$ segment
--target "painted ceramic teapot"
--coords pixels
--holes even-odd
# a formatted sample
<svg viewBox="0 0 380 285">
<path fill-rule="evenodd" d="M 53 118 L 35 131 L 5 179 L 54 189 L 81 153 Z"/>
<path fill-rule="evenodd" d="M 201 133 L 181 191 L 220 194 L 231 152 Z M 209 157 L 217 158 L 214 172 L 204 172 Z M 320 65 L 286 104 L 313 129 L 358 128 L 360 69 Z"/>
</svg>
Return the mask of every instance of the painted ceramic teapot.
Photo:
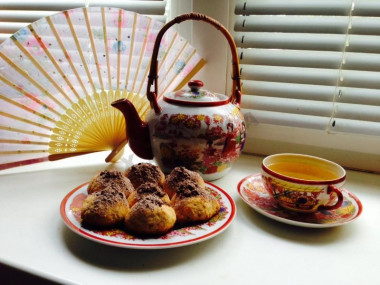
<svg viewBox="0 0 380 285">
<path fill-rule="evenodd" d="M 159 32 L 156 39 L 148 79 L 147 96 L 150 102 L 151 108 L 144 122 L 140 119 L 132 103 L 126 99 L 120 99 L 111 104 L 125 115 L 127 134 L 131 150 L 138 156 L 144 159 L 154 159 L 164 172 L 169 173 L 175 166 L 183 166 L 200 173 L 206 181 L 220 178 L 229 171 L 233 163 L 239 156 L 243 148 L 245 139 L 245 126 L 244 119 L 239 109 L 241 98 L 241 88 L 238 59 L 235 44 L 229 32 L 219 23 L 213 19 L 201 14 L 189 13 L 178 17 L 167 23 Z M 203 82 L 199 80 L 193 80 L 188 83 L 188 89 L 168 93 L 164 95 L 162 99 L 157 100 L 157 59 L 159 44 L 166 30 L 171 26 L 186 20 L 200 20 L 211 24 L 225 35 L 229 43 L 232 54 L 233 89 L 230 97 L 221 94 L 217 94 L 203 89 Z"/>
</svg>

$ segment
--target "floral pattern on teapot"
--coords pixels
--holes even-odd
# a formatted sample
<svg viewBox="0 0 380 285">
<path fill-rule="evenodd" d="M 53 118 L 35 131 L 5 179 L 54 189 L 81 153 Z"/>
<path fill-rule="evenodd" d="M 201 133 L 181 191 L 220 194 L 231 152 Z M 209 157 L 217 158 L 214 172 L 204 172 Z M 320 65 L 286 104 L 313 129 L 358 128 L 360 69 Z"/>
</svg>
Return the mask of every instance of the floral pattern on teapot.
<svg viewBox="0 0 380 285">
<path fill-rule="evenodd" d="M 200 114 L 170 113 L 161 113 L 153 128 L 152 133 L 152 138 L 153 152 L 160 162 L 162 169 L 172 169 L 176 166 L 181 165 L 205 175 L 206 179 L 208 174 L 213 175 L 229 170 L 231 163 L 238 158 L 244 146 L 246 135 L 244 119 L 236 106 L 230 105 L 225 108 L 232 108 L 229 112 L 217 113 L 213 113 L 210 115 Z M 214 179 L 211 175 L 209 179 Z"/>
</svg>

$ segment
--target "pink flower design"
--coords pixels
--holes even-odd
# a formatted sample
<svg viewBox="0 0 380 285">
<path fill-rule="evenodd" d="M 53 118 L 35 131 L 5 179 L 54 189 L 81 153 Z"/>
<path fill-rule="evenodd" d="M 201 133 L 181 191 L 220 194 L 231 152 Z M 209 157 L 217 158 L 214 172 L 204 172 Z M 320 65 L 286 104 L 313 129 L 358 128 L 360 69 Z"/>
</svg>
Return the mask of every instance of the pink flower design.
<svg viewBox="0 0 380 285">
<path fill-rule="evenodd" d="M 32 54 L 38 56 L 42 56 L 44 54 L 44 50 L 43 49 L 40 45 L 39 41 L 33 37 L 34 38 L 30 37 L 26 42 L 26 46 L 30 52 Z"/>
<path fill-rule="evenodd" d="M 127 20 L 125 16 L 124 18 L 124 11 L 122 10 L 118 10 L 113 13 L 113 23 L 115 27 L 125 27 Z"/>
<path fill-rule="evenodd" d="M 147 46 L 146 50 L 150 52 L 152 52 L 154 47 L 155 39 L 156 41 L 157 34 L 150 33 L 148 36 L 147 40 L 148 42 L 147 41 Z"/>
</svg>

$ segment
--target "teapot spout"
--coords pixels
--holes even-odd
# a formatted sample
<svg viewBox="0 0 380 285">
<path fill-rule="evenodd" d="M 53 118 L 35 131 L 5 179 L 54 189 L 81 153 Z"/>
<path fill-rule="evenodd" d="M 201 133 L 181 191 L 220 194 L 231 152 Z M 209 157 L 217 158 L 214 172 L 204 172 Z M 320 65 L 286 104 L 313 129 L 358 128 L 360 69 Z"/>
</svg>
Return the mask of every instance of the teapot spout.
<svg viewBox="0 0 380 285">
<path fill-rule="evenodd" d="M 146 159 L 153 159 L 153 155 L 151 145 L 148 124 L 142 121 L 139 116 L 133 104 L 129 100 L 125 99 L 119 99 L 119 100 L 112 102 L 111 105 L 119 110 L 123 113 L 125 119 L 126 127 L 126 133 L 129 140 L 129 145 L 131 149 L 135 154 L 141 158 Z"/>
</svg>

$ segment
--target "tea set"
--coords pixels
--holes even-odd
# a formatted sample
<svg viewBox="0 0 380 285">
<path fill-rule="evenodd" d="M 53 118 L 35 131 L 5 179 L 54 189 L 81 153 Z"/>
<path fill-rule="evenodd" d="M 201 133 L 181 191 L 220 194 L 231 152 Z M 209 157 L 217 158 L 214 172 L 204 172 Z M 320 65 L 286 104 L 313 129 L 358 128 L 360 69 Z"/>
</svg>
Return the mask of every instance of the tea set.
<svg viewBox="0 0 380 285">
<path fill-rule="evenodd" d="M 222 210 L 210 222 L 171 231 L 163 236 L 152 238 L 140 238 L 112 229 L 101 231 L 93 231 L 81 225 L 80 208 L 87 193 L 86 183 L 72 190 L 62 201 L 60 211 L 65 224 L 76 233 L 88 239 L 108 245 L 136 249 L 158 249 L 185 246 L 206 240 L 223 232 L 232 222 L 236 213 L 236 205 L 230 195 L 224 190 L 210 182 L 226 175 L 243 150 L 246 138 L 246 130 L 244 118 L 240 111 L 240 106 L 242 94 L 237 53 L 235 44 L 230 34 L 220 23 L 202 14 L 190 13 L 178 17 L 167 23 L 158 34 L 154 46 L 147 87 L 147 96 L 151 108 L 143 121 L 139 116 L 134 104 L 126 99 L 120 99 L 111 103 L 113 107 L 121 111 L 125 118 L 126 132 L 130 148 L 139 158 L 150 160 L 154 159 L 163 172 L 168 173 L 177 166 L 184 166 L 188 169 L 199 173 L 206 182 L 206 188 L 217 198 Z M 323 228 L 345 225 L 355 219 L 362 213 L 362 205 L 359 199 L 343 187 L 346 177 L 346 172 L 343 167 L 333 162 L 309 155 L 289 153 L 281 153 L 268 156 L 262 161 L 261 172 L 247 176 L 238 183 L 237 190 L 242 200 L 259 213 L 276 221 L 300 227 Z M 161 39 L 168 27 L 187 20 L 197 20 L 209 23 L 221 31 L 228 41 L 232 55 L 232 92 L 230 96 L 214 93 L 202 88 L 205 84 L 199 80 L 191 80 L 188 84 L 188 88 L 167 93 L 158 99 L 157 57 Z"/>
<path fill-rule="evenodd" d="M 206 181 L 216 180 L 226 175 L 243 150 L 246 137 L 246 131 L 244 118 L 240 111 L 241 87 L 238 58 L 235 43 L 228 31 L 220 23 L 209 17 L 195 12 L 179 16 L 165 25 L 157 35 L 153 51 L 146 93 L 150 103 L 151 109 L 146 117 L 146 122 L 141 120 L 133 104 L 126 99 L 118 100 L 110 104 L 123 113 L 126 123 L 126 131 L 131 150 L 139 157 L 145 159 L 154 159 L 163 171 L 169 173 L 175 166 L 184 166 L 201 174 Z M 341 166 L 333 162 L 317 157 L 299 154 L 274 154 L 263 159 L 261 174 L 247 177 L 239 183 L 238 190 L 244 201 L 260 212 L 276 219 L 282 215 L 285 220 L 289 220 L 288 212 L 298 219 L 310 220 L 311 215 L 318 217 L 317 213 L 338 212 L 350 204 L 355 212 L 342 222 L 346 222 L 361 214 L 362 207 L 360 201 L 345 189 L 341 188 L 346 178 L 346 172 Z M 187 20 L 196 20 L 206 22 L 221 31 L 228 41 L 232 56 L 232 91 L 230 96 L 214 93 L 202 88 L 205 84 L 199 80 L 188 81 L 188 89 L 170 92 L 158 100 L 157 58 L 161 41 L 164 34 L 170 27 Z M 276 214 L 269 214 L 252 201 L 248 195 L 249 189 L 264 197 L 280 207 Z M 340 225 L 341 221 L 326 222 L 323 218 L 305 225 L 312 226 L 324 224 L 328 226 Z"/>
</svg>

